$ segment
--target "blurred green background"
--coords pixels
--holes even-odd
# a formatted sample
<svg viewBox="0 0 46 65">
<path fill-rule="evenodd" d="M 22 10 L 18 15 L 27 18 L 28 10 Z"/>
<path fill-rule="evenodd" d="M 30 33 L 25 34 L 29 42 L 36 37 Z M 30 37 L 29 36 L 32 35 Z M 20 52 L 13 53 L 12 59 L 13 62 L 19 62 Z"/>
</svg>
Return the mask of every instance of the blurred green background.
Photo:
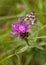
<svg viewBox="0 0 46 65">
<path fill-rule="evenodd" d="M 0 0 L 0 65 L 46 65 L 46 0 Z M 10 31 L 11 33 L 12 30 L 11 25 L 16 22 L 17 22 L 18 18 L 22 18 L 27 14 L 31 12 L 32 11 L 33 11 L 37 13 L 37 18 L 38 18 L 37 22 L 33 28 L 33 29 L 29 31 L 30 33 L 29 42 L 30 46 L 27 45 L 25 41 L 21 39 L 19 40 L 18 41 L 17 36 L 11 37 Z"/>
</svg>

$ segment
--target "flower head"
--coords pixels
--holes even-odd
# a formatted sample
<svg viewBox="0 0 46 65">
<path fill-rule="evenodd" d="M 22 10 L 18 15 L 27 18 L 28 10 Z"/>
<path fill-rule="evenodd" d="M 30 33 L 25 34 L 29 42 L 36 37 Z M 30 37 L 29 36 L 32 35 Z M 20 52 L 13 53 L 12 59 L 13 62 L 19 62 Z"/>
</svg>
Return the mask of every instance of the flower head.
<svg viewBox="0 0 46 65">
<path fill-rule="evenodd" d="M 20 39 L 20 35 L 23 33 L 25 33 L 29 31 L 32 27 L 32 26 L 25 23 L 25 25 L 20 19 L 19 17 L 18 22 L 17 24 L 12 24 L 12 29 L 15 31 L 11 33 L 13 34 L 13 35 L 17 33 L 18 33 L 18 39 Z"/>
</svg>

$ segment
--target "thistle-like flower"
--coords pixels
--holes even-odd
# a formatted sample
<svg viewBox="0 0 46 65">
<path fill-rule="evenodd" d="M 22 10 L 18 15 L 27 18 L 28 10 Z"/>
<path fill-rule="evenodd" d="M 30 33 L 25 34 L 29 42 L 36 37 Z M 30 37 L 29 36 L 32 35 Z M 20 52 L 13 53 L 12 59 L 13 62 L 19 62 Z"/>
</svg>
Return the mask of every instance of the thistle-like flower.
<svg viewBox="0 0 46 65">
<path fill-rule="evenodd" d="M 16 35 L 14 34 L 18 33 L 18 39 L 20 39 L 21 35 L 22 34 L 27 33 L 32 27 L 32 25 L 27 25 L 29 24 L 23 23 L 20 19 L 19 17 L 18 22 L 17 24 L 12 24 L 12 29 L 15 31 L 10 33 L 12 33 L 12 35 Z"/>
</svg>

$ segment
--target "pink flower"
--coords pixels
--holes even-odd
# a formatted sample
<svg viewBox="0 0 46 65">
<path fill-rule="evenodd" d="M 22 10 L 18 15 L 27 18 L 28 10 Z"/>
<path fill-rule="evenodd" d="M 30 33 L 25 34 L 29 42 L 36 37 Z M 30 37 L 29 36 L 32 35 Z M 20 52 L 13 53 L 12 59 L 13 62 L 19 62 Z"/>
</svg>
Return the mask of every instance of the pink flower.
<svg viewBox="0 0 46 65">
<path fill-rule="evenodd" d="M 21 33 L 25 33 L 29 31 L 32 27 L 31 25 L 25 24 L 20 20 L 20 19 L 19 17 L 18 22 L 17 24 L 12 24 L 12 28 L 14 31 L 15 32 L 11 32 L 13 36 L 14 35 L 17 33 L 18 33 L 18 39 L 20 39 L 20 35 Z"/>
</svg>

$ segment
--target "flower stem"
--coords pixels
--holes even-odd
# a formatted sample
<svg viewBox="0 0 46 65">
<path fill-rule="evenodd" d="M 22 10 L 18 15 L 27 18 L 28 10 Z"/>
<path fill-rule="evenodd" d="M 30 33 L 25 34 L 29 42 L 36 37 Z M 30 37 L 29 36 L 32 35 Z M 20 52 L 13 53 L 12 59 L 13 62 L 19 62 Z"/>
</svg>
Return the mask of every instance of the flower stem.
<svg viewBox="0 0 46 65">
<path fill-rule="evenodd" d="M 25 40 L 28 46 L 29 46 L 29 43 L 27 37 Z"/>
</svg>

